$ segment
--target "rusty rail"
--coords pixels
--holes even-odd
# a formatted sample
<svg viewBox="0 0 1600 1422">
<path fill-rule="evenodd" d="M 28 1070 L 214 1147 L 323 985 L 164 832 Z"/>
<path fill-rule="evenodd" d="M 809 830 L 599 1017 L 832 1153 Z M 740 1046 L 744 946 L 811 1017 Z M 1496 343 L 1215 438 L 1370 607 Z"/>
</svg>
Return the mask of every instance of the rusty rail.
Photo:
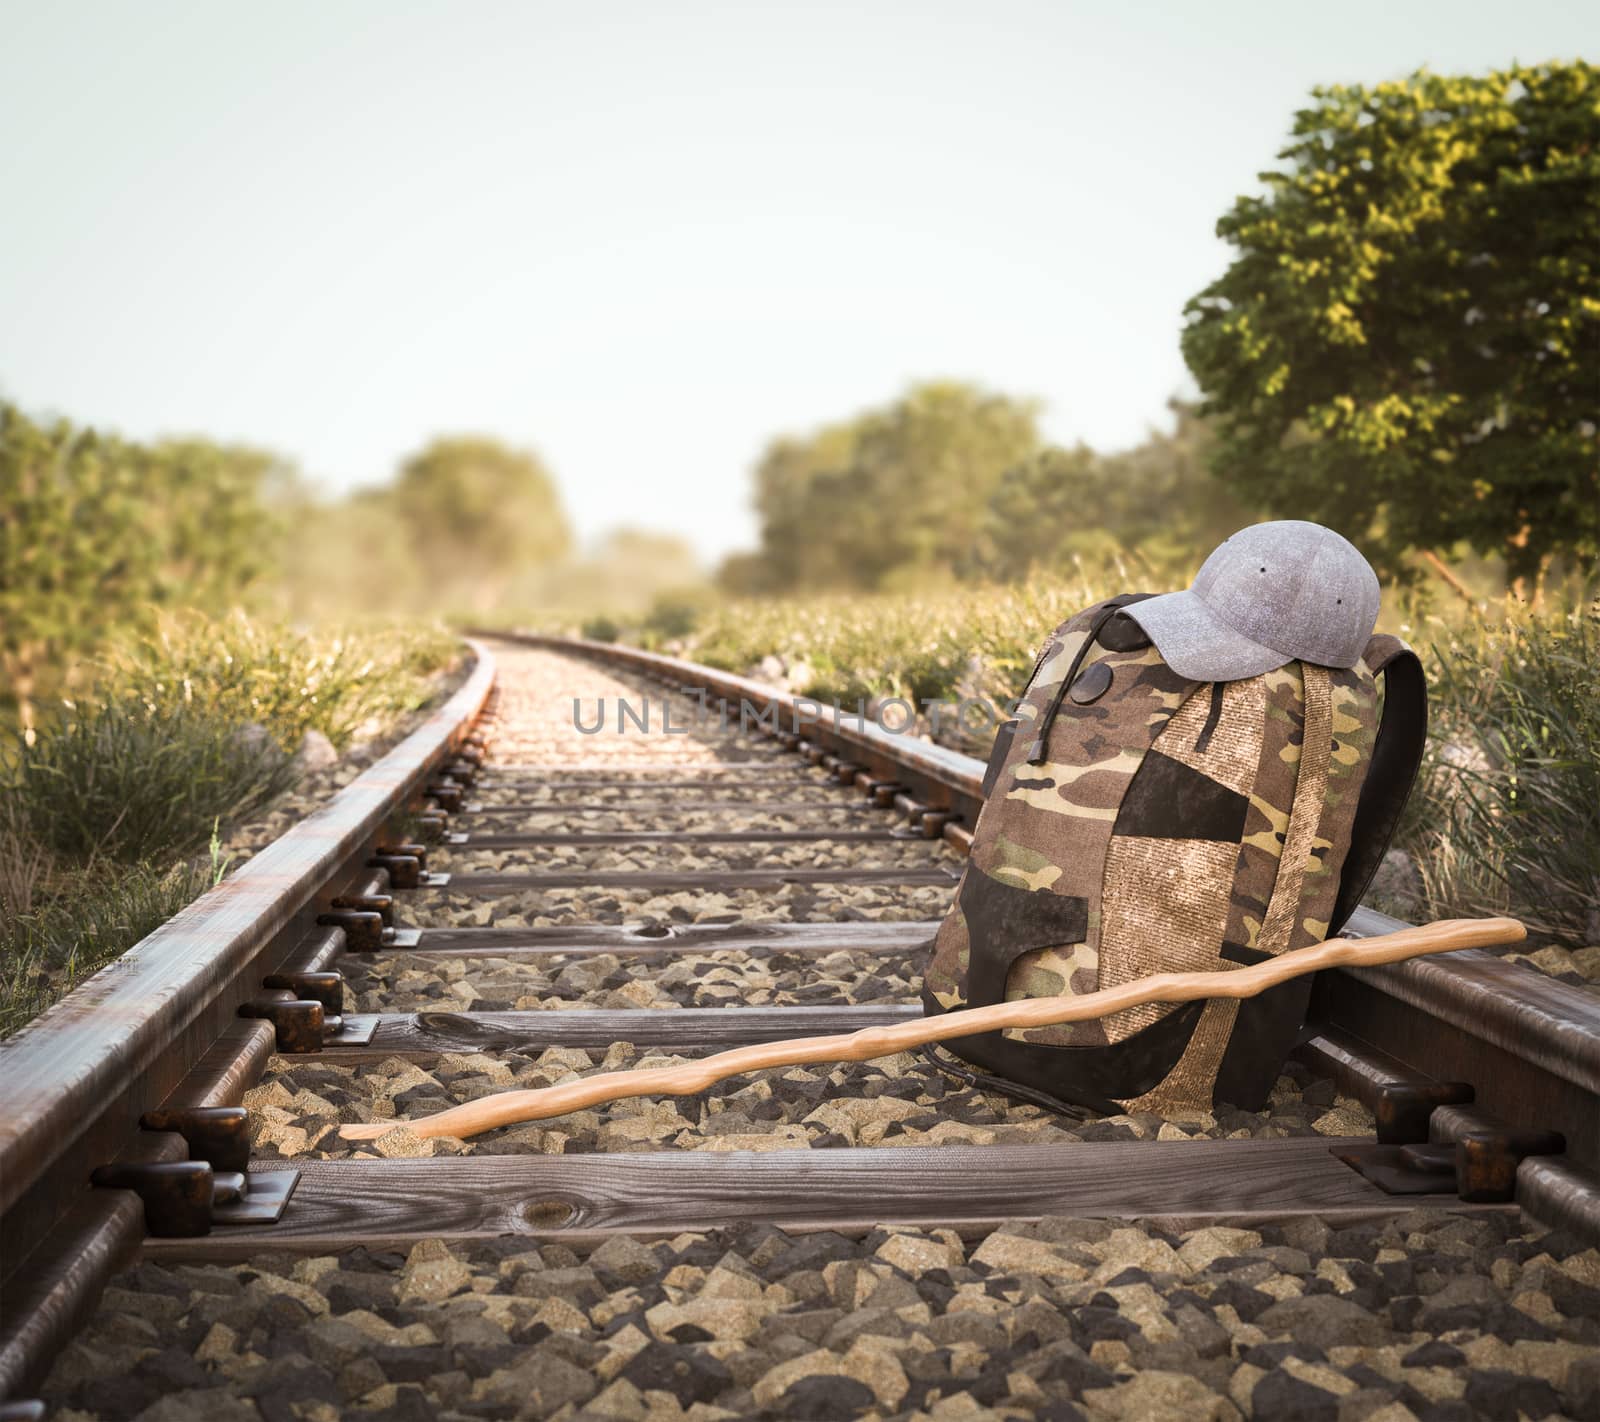
<svg viewBox="0 0 1600 1422">
<path fill-rule="evenodd" d="M 412 804 L 429 778 L 461 744 L 492 690 L 496 667 L 486 647 L 472 643 L 476 662 L 463 685 L 402 742 L 322 807 L 1 1045 L 0 1071 L 7 1105 L 0 1124 L 0 1265 L 7 1320 L 0 1336 L 0 1397 L 5 1396 L 48 1343 L 70 1325 L 71 1317 L 140 1231 L 138 1202 L 120 1190 L 89 1190 L 91 1172 L 106 1162 L 170 1158 L 138 1124 L 197 1071 L 210 1085 L 199 1093 L 205 1105 L 237 1100 L 251 1074 L 245 1062 L 263 1060 L 274 1035 L 266 1022 L 240 1020 L 239 1008 L 260 994 L 261 978 L 276 971 L 317 932 L 317 919 L 350 880 L 371 880 L 365 863 L 389 820 Z M 69 1232 L 88 1261 L 57 1269 L 40 1264 L 53 1233 Z"/>
</svg>

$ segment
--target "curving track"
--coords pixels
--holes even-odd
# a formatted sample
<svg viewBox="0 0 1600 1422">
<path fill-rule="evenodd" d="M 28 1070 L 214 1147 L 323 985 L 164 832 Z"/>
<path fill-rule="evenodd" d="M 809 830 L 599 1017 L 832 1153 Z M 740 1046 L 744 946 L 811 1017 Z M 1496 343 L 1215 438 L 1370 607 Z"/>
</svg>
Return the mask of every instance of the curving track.
<svg viewBox="0 0 1600 1422">
<path fill-rule="evenodd" d="M 400 1126 L 369 1145 L 341 1141 L 337 1125 L 415 1116 L 501 1088 L 914 1015 L 920 958 L 952 891 L 976 812 L 981 765 L 952 753 L 853 724 L 794 727 L 789 700 L 750 682 L 625 649 L 526 640 L 494 647 L 499 683 L 481 720 L 491 663 L 432 722 L 336 802 L 150 941 L 82 1002 L 0 1048 L 0 1067 L 25 1104 L 1 1130 L 8 1279 L 0 1381 L 13 1392 L 35 1382 L 105 1281 L 137 1246 L 141 1257 L 42 1386 L 46 1400 L 95 1415 L 131 1417 L 167 1396 L 195 1400 L 195 1416 L 637 1416 L 1065 1415 L 1071 1405 L 1134 1417 L 1168 1406 L 1266 1414 L 1280 1391 L 1315 1409 L 1360 1392 L 1374 1405 L 1484 1400 L 1477 1374 L 1544 1379 L 1559 1407 L 1587 1399 L 1578 1353 L 1600 1340 L 1600 1259 L 1582 1241 L 1600 1236 L 1600 1011 L 1591 995 L 1479 952 L 1325 980 L 1310 1033 L 1264 1111 L 1074 1122 L 970 1088 L 913 1058 L 760 1074 L 685 1100 L 628 1102 L 461 1142 L 419 1140 Z M 141 1242 L 143 1220 L 199 1189 L 196 1177 L 84 1190 L 96 1164 L 171 1164 L 202 1151 L 142 1114 L 204 1105 L 249 1108 L 249 1202 L 290 1195 L 276 1222 L 195 1224 Z M 1436 1139 L 1419 1194 L 1387 1195 L 1334 1154 L 1372 1137 L 1376 1112 L 1388 1140 Z M 1403 1362 L 1445 1326 L 1426 1300 L 1450 1288 L 1479 1304 L 1480 1362 Z M 1546 1244 L 1514 1202 L 1458 1199 L 1452 1141 L 1462 1136 L 1490 1153 L 1520 1205 L 1561 1231 Z M 396 817 L 416 804 L 451 812 L 425 863 L 373 854 L 436 826 Z M 386 930 L 363 904 L 341 926 L 318 917 L 418 874 L 449 880 L 396 891 Z M 1528 1154 L 1504 1122 L 1565 1133 L 1566 1155 Z M 617 698 L 650 707 L 651 731 L 616 731 Z M 242 1162 L 237 1138 L 217 1148 L 206 1196 Z M 588 736 L 573 728 L 573 697 L 585 722 L 604 697 L 610 729 Z M 329 981 L 292 976 L 338 967 L 338 1030 L 312 1023 L 336 1006 Z M 1297 1372 L 1275 1339 L 1313 1339 Z M 98 1044 L 86 1024 L 117 1022 Z"/>
</svg>

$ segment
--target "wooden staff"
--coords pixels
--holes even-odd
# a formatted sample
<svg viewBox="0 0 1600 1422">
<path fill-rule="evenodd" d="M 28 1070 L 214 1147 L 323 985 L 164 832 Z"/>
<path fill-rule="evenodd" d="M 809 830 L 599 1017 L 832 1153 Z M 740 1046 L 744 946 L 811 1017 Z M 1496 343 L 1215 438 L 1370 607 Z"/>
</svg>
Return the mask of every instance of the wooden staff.
<svg viewBox="0 0 1600 1422">
<path fill-rule="evenodd" d="M 348 1140 L 372 1140 L 403 1124 L 419 1137 L 470 1137 L 501 1126 L 553 1117 L 620 1099 L 648 1095 L 693 1095 L 733 1075 L 769 1068 L 875 1059 L 923 1045 L 988 1031 L 1036 1028 L 1101 1017 L 1153 1002 L 1177 1003 L 1199 999 L 1252 997 L 1291 978 L 1321 969 L 1374 966 L 1423 955 L 1521 941 L 1527 935 L 1523 924 L 1509 917 L 1441 921 L 1359 940 L 1337 939 L 1278 955 L 1253 966 L 1224 971 L 1157 974 L 1089 994 L 1035 998 L 958 1011 L 894 1025 L 865 1028 L 854 1033 L 801 1038 L 731 1049 L 682 1066 L 604 1073 L 544 1088 L 506 1091 L 409 1122 L 393 1121 L 343 1125 L 338 1134 Z"/>
</svg>

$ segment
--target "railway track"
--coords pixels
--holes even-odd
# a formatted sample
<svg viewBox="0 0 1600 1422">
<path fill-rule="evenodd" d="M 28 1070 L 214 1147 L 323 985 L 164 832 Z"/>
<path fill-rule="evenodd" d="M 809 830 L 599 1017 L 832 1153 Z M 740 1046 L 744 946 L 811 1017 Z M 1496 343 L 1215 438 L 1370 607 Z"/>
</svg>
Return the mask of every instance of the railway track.
<svg viewBox="0 0 1600 1422">
<path fill-rule="evenodd" d="M 448 704 L 344 794 L 0 1050 L 8 1107 L 0 1132 L 4 1304 L 0 1388 L 19 1417 L 48 1404 L 130 1418 L 165 1395 L 195 1399 L 193 1416 L 857 1416 L 1025 1415 L 1074 1400 L 1125 1417 L 1216 1406 L 1227 1416 L 1368 1394 L 1373 1404 L 1457 1401 L 1496 1416 L 1490 1392 L 1573 1410 L 1600 1390 L 1582 1355 L 1600 1336 L 1600 997 L 1480 951 L 1319 979 L 1306 1036 L 1265 1110 L 1078 1122 L 985 1092 L 914 1057 L 760 1074 L 682 1101 L 629 1101 L 460 1143 L 418 1139 L 402 1120 L 510 1086 L 914 1017 L 921 959 L 954 888 L 980 801 L 982 765 L 947 750 L 809 708 L 756 683 L 626 648 L 526 638 L 500 641 Z M 1444 1335 L 1478 1306 L 1482 1348 L 1408 1364 L 1419 1334 Z M 375 1143 L 342 1141 L 339 1123 L 400 1121 Z M 1396 926 L 1363 909 L 1352 933 Z"/>
</svg>

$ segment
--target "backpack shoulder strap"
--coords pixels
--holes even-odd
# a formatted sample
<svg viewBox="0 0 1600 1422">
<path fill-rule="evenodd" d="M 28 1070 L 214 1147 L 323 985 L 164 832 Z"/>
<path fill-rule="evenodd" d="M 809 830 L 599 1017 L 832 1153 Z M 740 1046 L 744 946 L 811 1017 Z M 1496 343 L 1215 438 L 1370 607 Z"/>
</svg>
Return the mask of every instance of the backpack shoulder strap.
<svg viewBox="0 0 1600 1422">
<path fill-rule="evenodd" d="M 1385 697 L 1382 719 L 1376 735 L 1373 753 L 1359 796 L 1350 845 L 1344 861 L 1339 890 L 1329 924 L 1328 938 L 1337 935 L 1365 894 L 1387 850 L 1412 787 L 1424 751 L 1427 723 L 1427 694 L 1422 665 L 1416 653 L 1397 637 L 1381 634 L 1371 638 L 1362 657 L 1375 676 L 1384 676 Z"/>
</svg>

